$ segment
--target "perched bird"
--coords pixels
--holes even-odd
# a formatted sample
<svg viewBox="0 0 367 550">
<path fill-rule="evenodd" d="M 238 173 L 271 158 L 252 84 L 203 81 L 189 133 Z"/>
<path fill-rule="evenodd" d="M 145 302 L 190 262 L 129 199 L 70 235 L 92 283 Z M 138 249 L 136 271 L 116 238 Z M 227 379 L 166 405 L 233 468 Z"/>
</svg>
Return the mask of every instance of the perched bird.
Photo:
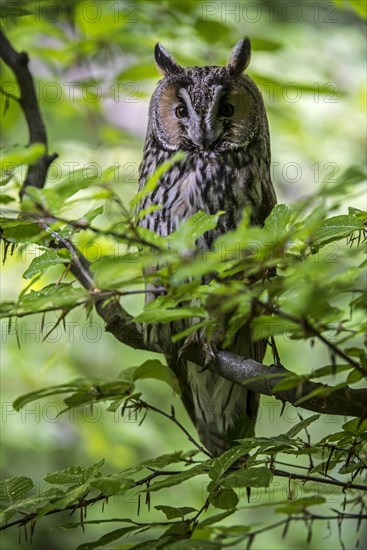
<svg viewBox="0 0 367 550">
<path fill-rule="evenodd" d="M 251 207 L 251 222 L 261 226 L 277 201 L 270 176 L 270 147 L 267 117 L 261 93 L 251 78 L 244 72 L 250 62 L 251 46 L 249 38 L 243 38 L 233 48 L 227 66 L 210 66 L 182 68 L 159 43 L 155 48 L 155 59 L 158 70 L 163 75 L 150 101 L 149 120 L 139 178 L 139 189 L 143 188 L 150 175 L 177 151 L 185 152 L 184 159 L 174 164 L 161 177 L 156 188 L 142 199 L 139 211 L 158 204 L 160 209 L 148 209 L 147 214 L 140 217 L 138 224 L 165 237 L 175 230 L 179 223 L 200 210 L 210 214 L 224 211 L 216 228 L 198 239 L 197 247 L 208 250 L 217 236 L 235 229 L 246 206 Z M 259 401 L 258 395 L 215 374 L 179 357 L 179 344 L 172 344 L 171 337 L 174 324 L 147 327 L 149 338 L 159 344 L 178 380 L 184 405 L 197 429 L 201 442 L 213 456 L 218 456 L 233 445 L 235 439 L 253 436 Z M 249 326 L 239 328 L 230 351 L 262 363 L 267 342 L 251 342 Z M 154 293 L 147 293 L 147 301 L 154 299 Z"/>
</svg>

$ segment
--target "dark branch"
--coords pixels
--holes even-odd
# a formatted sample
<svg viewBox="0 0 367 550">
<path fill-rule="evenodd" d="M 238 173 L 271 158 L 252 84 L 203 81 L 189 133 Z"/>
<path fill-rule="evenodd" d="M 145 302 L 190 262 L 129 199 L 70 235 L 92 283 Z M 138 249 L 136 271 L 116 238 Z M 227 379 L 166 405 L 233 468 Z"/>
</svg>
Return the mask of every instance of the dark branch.
<svg viewBox="0 0 367 550">
<path fill-rule="evenodd" d="M 20 90 L 20 96 L 19 101 L 26 119 L 29 132 L 29 144 L 40 143 L 45 145 L 46 153 L 33 164 L 29 166 L 26 178 L 21 191 L 21 196 L 23 196 L 26 187 L 30 185 L 40 188 L 44 187 L 48 169 L 53 160 L 57 157 L 57 154 L 48 155 L 47 150 L 47 136 L 45 126 L 39 108 L 32 76 L 29 70 L 28 65 L 29 59 L 27 53 L 23 52 L 18 52 L 14 49 L 0 28 L 0 57 L 13 71 L 18 82 Z"/>
<path fill-rule="evenodd" d="M 315 412 L 338 415 L 363 417 L 367 417 L 367 390 L 344 387 L 336 389 L 326 385 L 309 381 L 304 381 L 300 376 L 298 386 L 294 388 L 285 390 L 276 390 L 275 386 L 287 376 L 298 376 L 281 366 L 266 366 L 251 359 L 247 359 L 226 351 L 216 351 L 216 361 L 209 364 L 206 363 L 206 354 L 204 350 L 193 345 L 186 348 L 182 357 L 187 359 L 214 372 L 235 383 L 244 385 L 256 393 L 275 397 L 283 402 L 287 402 L 297 406 L 298 401 L 316 390 L 326 389 L 327 393 L 323 395 L 315 395 L 302 402 L 302 407 Z M 131 316 L 117 303 L 110 303 L 107 307 L 101 304 L 96 309 L 106 322 L 106 330 L 114 335 L 118 340 L 127 345 L 140 349 L 148 349 L 155 352 L 161 352 L 155 347 L 148 348 L 144 340 L 142 332 L 134 322 Z"/>
<path fill-rule="evenodd" d="M 69 505 L 63 508 L 56 508 L 47 512 L 43 515 L 52 515 L 70 510 L 73 512 L 79 508 L 84 508 L 100 501 L 104 501 L 108 500 L 109 496 L 102 493 L 95 497 L 88 499 L 81 498 L 78 502 Z M 173 475 L 183 473 L 180 471 L 163 471 L 154 470 L 152 473 L 137 481 L 131 484 L 128 490 L 138 487 L 144 484 L 148 484 L 157 477 L 165 475 Z M 37 512 L 32 512 L 19 519 L 0 526 L 0 532 L 16 525 L 22 526 L 37 519 Z"/>
</svg>

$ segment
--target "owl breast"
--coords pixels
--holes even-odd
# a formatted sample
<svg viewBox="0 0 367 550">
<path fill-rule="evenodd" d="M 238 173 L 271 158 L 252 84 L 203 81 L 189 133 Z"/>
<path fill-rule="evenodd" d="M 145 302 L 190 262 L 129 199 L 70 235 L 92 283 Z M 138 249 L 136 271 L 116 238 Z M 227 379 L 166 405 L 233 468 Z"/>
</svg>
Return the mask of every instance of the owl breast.
<svg viewBox="0 0 367 550">
<path fill-rule="evenodd" d="M 248 205 L 253 207 L 262 203 L 262 187 L 260 178 L 254 178 L 254 160 L 248 152 L 239 151 L 232 153 L 188 154 L 185 159 L 173 166 L 165 173 L 156 189 L 144 199 L 139 208 L 143 209 L 156 204 L 159 209 L 140 220 L 139 224 L 163 236 L 170 234 L 176 229 L 180 223 L 201 210 L 209 214 L 223 212 L 216 230 L 206 233 L 206 243 L 199 243 L 209 247 L 214 239 L 220 234 L 235 229 L 241 217 L 244 207 Z M 143 178 L 145 170 L 142 165 L 141 172 Z M 266 168 L 264 166 L 264 178 Z"/>
</svg>

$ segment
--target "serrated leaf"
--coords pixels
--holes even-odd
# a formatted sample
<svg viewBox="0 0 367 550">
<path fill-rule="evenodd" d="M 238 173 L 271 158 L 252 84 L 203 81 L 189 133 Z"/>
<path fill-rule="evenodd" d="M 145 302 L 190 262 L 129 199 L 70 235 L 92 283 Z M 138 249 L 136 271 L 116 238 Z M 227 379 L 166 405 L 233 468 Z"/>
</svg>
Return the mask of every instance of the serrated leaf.
<svg viewBox="0 0 367 550">
<path fill-rule="evenodd" d="M 212 505 L 217 508 L 226 510 L 230 509 L 234 509 L 237 505 L 239 500 L 238 495 L 231 489 L 223 488 L 221 487 L 214 492 L 209 494 L 209 500 Z"/>
<path fill-rule="evenodd" d="M 355 216 L 349 215 L 340 215 L 328 219 L 322 222 L 319 228 L 313 233 L 313 244 L 318 247 L 339 239 L 352 235 L 356 231 L 364 230 L 364 222 Z"/>
<path fill-rule="evenodd" d="M 101 207 L 98 207 L 89 211 L 82 216 L 81 220 L 79 220 L 77 221 L 86 220 L 89 225 L 97 216 L 101 215 L 104 211 L 104 207 L 103 206 L 99 206 Z"/>
<path fill-rule="evenodd" d="M 240 458 L 242 457 L 252 448 L 252 444 L 246 442 L 245 444 L 233 447 L 227 451 L 223 453 L 220 457 L 214 459 L 211 466 L 209 470 L 209 476 L 213 481 L 218 482 L 226 471 Z"/>
<path fill-rule="evenodd" d="M 183 319 L 188 319 L 198 317 L 204 318 L 207 317 L 207 313 L 204 308 L 196 307 L 179 307 L 174 309 L 152 308 L 146 309 L 135 318 L 136 322 L 153 323 L 166 323 Z"/>
<path fill-rule="evenodd" d="M 143 492 L 153 492 L 169 487 L 176 486 L 188 480 L 199 475 L 203 475 L 207 473 L 207 467 L 206 463 L 202 463 L 184 471 L 177 474 L 173 474 L 163 479 L 151 484 L 148 488 L 144 489 Z"/>
<path fill-rule="evenodd" d="M 62 251 L 52 250 L 47 250 L 47 251 L 33 259 L 30 265 L 27 270 L 23 274 L 24 279 L 30 279 L 39 274 L 44 273 L 48 269 L 56 265 L 65 265 L 70 258 L 70 254 L 68 250 Z"/>
<path fill-rule="evenodd" d="M 188 219 L 180 223 L 177 230 L 169 236 L 169 242 L 171 247 L 176 250 L 184 252 L 185 251 L 194 249 L 197 239 L 203 235 L 208 231 L 215 229 L 217 225 L 219 217 L 223 212 L 219 212 L 216 214 L 212 215 L 202 211 L 198 211 Z"/>
<path fill-rule="evenodd" d="M 22 513 L 31 512 L 38 511 L 48 505 L 49 507 L 50 501 L 55 501 L 60 499 L 65 494 L 62 490 L 58 488 L 53 487 L 42 491 L 42 493 L 35 496 L 29 496 L 18 501 L 9 507 L 2 510 L 0 516 L 0 522 L 5 523 L 21 509 Z"/>
<path fill-rule="evenodd" d="M 344 424 L 343 423 L 342 429 L 347 432 L 349 432 L 355 435 L 360 435 L 366 432 L 367 430 L 367 419 L 364 419 L 356 418 L 354 419 L 349 421 Z"/>
<path fill-rule="evenodd" d="M 205 527 L 210 525 L 217 524 L 223 519 L 224 519 L 235 512 L 235 509 L 231 509 L 217 514 L 216 514 L 200 522 L 198 527 Z"/>
<path fill-rule="evenodd" d="M 264 226 L 272 235 L 275 241 L 278 241 L 286 232 L 286 227 L 290 220 L 291 216 L 291 212 L 289 208 L 284 204 L 278 204 L 274 206 L 272 211 L 266 220 Z"/>
<path fill-rule="evenodd" d="M 190 507 L 179 507 L 179 508 L 168 506 L 162 505 L 158 505 L 154 507 L 156 509 L 163 512 L 168 520 L 176 518 L 182 518 L 182 520 L 184 520 L 184 516 L 193 512 L 197 512 L 197 509 Z"/>
<path fill-rule="evenodd" d="M 264 467 L 251 467 L 249 468 L 243 468 L 239 470 L 229 474 L 221 482 L 221 486 L 226 488 L 249 487 L 268 487 L 273 477 L 271 472 L 268 468 Z"/>
<path fill-rule="evenodd" d="M 270 315 L 260 315 L 251 321 L 252 340 L 256 341 L 278 335 L 286 335 L 287 337 L 294 336 L 295 339 L 302 337 L 303 333 L 301 329 L 294 323 L 277 315 L 272 316 Z"/>
<path fill-rule="evenodd" d="M 35 143 L 26 147 L 22 147 L 14 148 L 13 150 L 6 153 L 2 152 L 0 159 L 0 170 L 8 170 L 24 164 L 30 165 L 35 163 L 38 159 L 44 155 L 46 151 L 45 145 L 42 143 Z"/>
<path fill-rule="evenodd" d="M 366 469 L 367 467 L 367 463 L 364 461 L 359 461 L 355 463 L 351 463 L 345 466 L 343 466 L 339 469 L 339 473 L 342 474 L 348 474 L 357 470 L 362 469 Z"/>
<path fill-rule="evenodd" d="M 126 478 L 118 478 L 112 476 L 108 477 L 102 477 L 89 481 L 89 485 L 102 493 L 107 496 L 117 495 L 122 494 L 126 492 L 131 489 L 134 485 L 134 480 Z"/>
<path fill-rule="evenodd" d="M 105 460 L 104 459 L 94 464 L 90 467 L 86 468 L 79 466 L 73 466 L 53 473 L 47 474 L 44 478 L 45 481 L 51 484 L 63 485 L 64 484 L 80 484 L 84 483 L 90 479 L 96 477 L 100 477 L 101 475 L 100 471 L 104 464 Z"/>
<path fill-rule="evenodd" d="M 15 243 L 22 242 L 20 243 L 33 242 L 37 242 L 40 238 L 45 233 L 36 223 L 25 221 L 8 219 L 6 218 L 0 218 L 0 225 L 2 232 L 3 236 L 9 241 Z"/>
<path fill-rule="evenodd" d="M 73 287 L 72 284 L 66 284 L 62 283 L 57 286 L 53 284 L 48 285 L 39 291 L 32 290 L 23 295 L 21 299 L 10 311 L 6 309 L 0 313 L 0 317 L 7 317 L 9 314 L 22 316 L 21 315 L 36 313 L 44 309 L 50 308 L 55 309 L 72 308 L 79 304 L 83 304 L 92 301 L 89 292 L 81 288 Z"/>
<path fill-rule="evenodd" d="M 5 490 L 10 502 L 13 504 L 21 500 L 25 499 L 29 492 L 34 486 L 33 482 L 30 478 L 23 476 L 19 476 L 4 481 L 6 485 Z"/>
<path fill-rule="evenodd" d="M 170 387 L 176 391 L 179 390 L 177 379 L 171 370 L 165 365 L 158 360 L 148 360 L 138 367 L 132 367 L 121 372 L 120 377 L 126 380 L 133 382 L 137 380 L 150 378 L 166 382 Z"/>
</svg>

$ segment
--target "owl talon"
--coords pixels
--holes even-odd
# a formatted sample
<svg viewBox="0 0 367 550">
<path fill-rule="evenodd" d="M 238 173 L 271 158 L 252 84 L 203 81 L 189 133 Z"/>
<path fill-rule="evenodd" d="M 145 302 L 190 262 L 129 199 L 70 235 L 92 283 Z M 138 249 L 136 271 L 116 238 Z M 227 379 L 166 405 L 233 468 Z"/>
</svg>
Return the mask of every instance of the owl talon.
<svg viewBox="0 0 367 550">
<path fill-rule="evenodd" d="M 213 345 L 206 342 L 204 342 L 203 347 L 205 354 L 205 359 L 203 368 L 198 372 L 203 372 L 209 369 L 216 361 L 216 352 L 215 354 L 216 349 Z"/>
</svg>

